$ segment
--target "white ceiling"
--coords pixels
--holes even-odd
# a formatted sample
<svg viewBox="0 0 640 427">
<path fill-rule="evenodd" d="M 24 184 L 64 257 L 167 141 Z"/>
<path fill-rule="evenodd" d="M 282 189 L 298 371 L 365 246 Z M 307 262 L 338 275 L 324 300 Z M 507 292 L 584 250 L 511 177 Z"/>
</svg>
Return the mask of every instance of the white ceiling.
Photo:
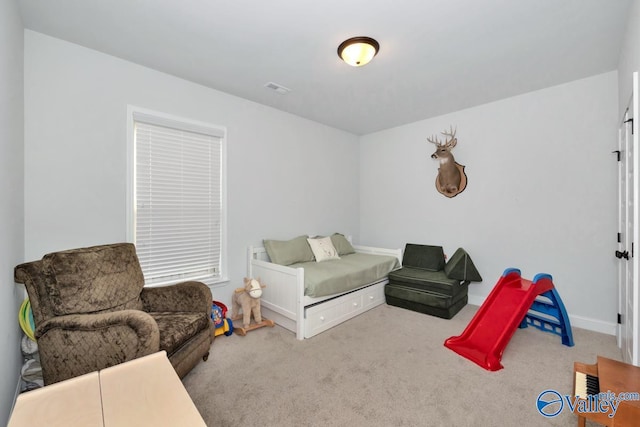
<svg viewBox="0 0 640 427">
<path fill-rule="evenodd" d="M 25 28 L 46 34 L 103 52 L 216 89 L 360 135 L 404 124 L 616 69 L 630 0 L 219 0 L 20 0 Z M 379 53 L 368 66 L 356 68 L 346 65 L 337 57 L 336 48 L 346 38 L 362 35 L 376 38 L 382 46 Z M 290 93 L 282 95 L 263 86 L 270 81 L 291 89 Z"/>
</svg>

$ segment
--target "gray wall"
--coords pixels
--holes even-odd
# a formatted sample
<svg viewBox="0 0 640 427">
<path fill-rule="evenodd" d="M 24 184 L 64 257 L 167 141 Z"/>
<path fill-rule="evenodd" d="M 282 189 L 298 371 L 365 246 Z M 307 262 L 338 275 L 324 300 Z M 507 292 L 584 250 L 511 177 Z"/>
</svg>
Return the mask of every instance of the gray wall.
<svg viewBox="0 0 640 427">
<path fill-rule="evenodd" d="M 616 265 L 614 256 L 617 227 L 617 164 L 611 152 L 617 148 L 617 73 L 604 74 L 368 135 L 362 138 L 360 161 L 361 235 L 371 244 L 396 247 L 408 242 L 442 245 L 450 256 L 460 246 L 469 252 L 484 278 L 483 283 L 470 285 L 471 302 L 482 303 L 506 267 L 521 268 L 523 277 L 531 279 L 540 272 L 551 274 L 575 325 L 614 334 L 617 309 Z M 451 126 L 457 126 L 458 145 L 453 151 L 457 161 L 465 166 L 469 184 L 464 192 L 450 199 L 438 193 L 434 187 L 438 164 L 429 157 L 435 147 L 425 139 Z"/>
<path fill-rule="evenodd" d="M 358 236 L 358 140 L 356 136 L 286 113 L 213 90 L 76 45 L 30 31 L 25 31 L 25 252 L 27 260 L 38 259 L 50 251 L 126 240 L 127 161 L 126 112 L 128 104 L 227 128 L 229 284 L 213 288 L 214 299 L 230 303 L 232 290 L 241 285 L 246 271 L 246 247 L 251 244 L 260 244 L 263 238 L 288 239 L 302 233 L 329 233 L 338 231 Z"/>
<path fill-rule="evenodd" d="M 630 8 L 628 18 L 626 30 L 618 66 L 619 96 L 619 118 L 622 119 L 630 99 L 632 88 L 632 76 L 633 72 L 640 72 L 640 0 L 634 0 Z"/>
<path fill-rule="evenodd" d="M 16 0 L 0 1 L 0 81 L 0 149 L 0 332 L 2 347 L 0 354 L 0 425 L 6 425 L 19 382 L 19 372 L 22 361 L 20 352 L 19 341 L 21 335 L 16 316 L 25 291 L 13 283 L 13 267 L 23 260 L 24 237 L 23 228 L 23 82 L 23 28 Z"/>
</svg>

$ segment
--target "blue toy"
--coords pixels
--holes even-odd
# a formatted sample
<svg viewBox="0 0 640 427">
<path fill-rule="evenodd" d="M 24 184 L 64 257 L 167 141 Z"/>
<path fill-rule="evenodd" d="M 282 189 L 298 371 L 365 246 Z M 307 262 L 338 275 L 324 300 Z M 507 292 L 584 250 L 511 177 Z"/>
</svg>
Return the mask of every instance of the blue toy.
<svg viewBox="0 0 640 427">
<path fill-rule="evenodd" d="M 564 305 L 555 287 L 539 295 L 539 296 L 532 304 L 527 314 L 518 327 L 522 329 L 530 325 L 540 330 L 561 336 L 562 344 L 571 348 L 574 344 L 569 318 Z"/>
<path fill-rule="evenodd" d="M 214 322 L 215 329 L 214 336 L 218 336 L 223 334 L 226 336 L 232 335 L 234 329 L 233 324 L 231 320 L 226 318 L 227 307 L 222 303 L 217 301 L 213 301 L 212 306 L 212 312 L 211 317 Z"/>
</svg>

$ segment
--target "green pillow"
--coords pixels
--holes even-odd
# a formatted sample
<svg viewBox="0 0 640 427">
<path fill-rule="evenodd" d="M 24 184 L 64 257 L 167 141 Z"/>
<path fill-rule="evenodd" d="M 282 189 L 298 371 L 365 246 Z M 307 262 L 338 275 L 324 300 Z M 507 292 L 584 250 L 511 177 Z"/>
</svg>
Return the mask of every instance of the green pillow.
<svg viewBox="0 0 640 427">
<path fill-rule="evenodd" d="M 406 243 L 405 249 L 402 263 L 403 267 L 409 267 L 421 269 L 429 271 L 442 271 L 445 265 L 445 259 L 443 250 L 441 246 L 434 246 Z"/>
<path fill-rule="evenodd" d="M 345 236 L 339 233 L 335 233 L 331 236 L 331 240 L 338 253 L 339 256 L 355 253 L 356 251 L 348 240 Z"/>
<path fill-rule="evenodd" d="M 458 248 L 456 251 L 444 267 L 444 271 L 448 278 L 457 280 L 479 282 L 483 280 L 470 257 L 463 248 Z"/>
<path fill-rule="evenodd" d="M 287 241 L 269 240 L 263 240 L 265 249 L 271 261 L 272 262 L 281 265 L 290 265 L 296 263 L 314 261 L 314 255 L 307 241 L 307 235 L 303 235 Z"/>
</svg>

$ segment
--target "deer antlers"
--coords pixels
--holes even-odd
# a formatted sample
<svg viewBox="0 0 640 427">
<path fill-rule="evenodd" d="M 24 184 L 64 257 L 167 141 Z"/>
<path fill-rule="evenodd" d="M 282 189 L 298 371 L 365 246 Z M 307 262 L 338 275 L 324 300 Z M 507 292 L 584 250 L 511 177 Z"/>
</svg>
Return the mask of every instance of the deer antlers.
<svg viewBox="0 0 640 427">
<path fill-rule="evenodd" d="M 440 142 L 439 138 L 432 136 L 431 138 L 427 138 L 427 141 L 435 144 L 438 148 L 443 147 L 449 149 L 449 150 L 456 146 L 457 140 L 455 137 L 456 131 L 451 126 L 449 132 L 445 131 L 440 133 L 448 138 L 444 144 Z"/>
</svg>

